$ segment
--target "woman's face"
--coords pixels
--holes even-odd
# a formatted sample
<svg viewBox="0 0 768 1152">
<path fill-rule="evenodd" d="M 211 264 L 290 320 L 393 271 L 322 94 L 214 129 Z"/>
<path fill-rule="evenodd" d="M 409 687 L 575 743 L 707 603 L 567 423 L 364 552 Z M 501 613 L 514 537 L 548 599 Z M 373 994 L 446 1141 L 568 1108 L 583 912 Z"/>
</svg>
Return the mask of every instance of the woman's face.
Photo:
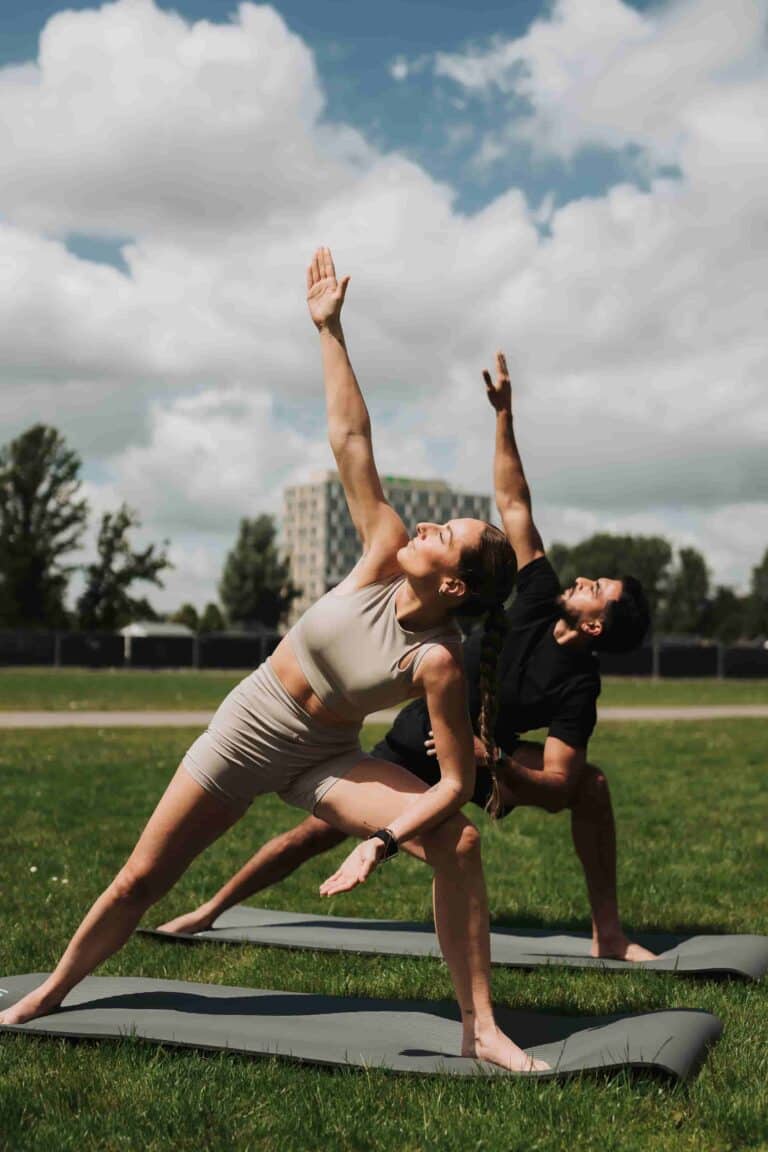
<svg viewBox="0 0 768 1152">
<path fill-rule="evenodd" d="M 431 577 L 458 577 L 462 553 L 467 548 L 477 547 L 487 526 L 484 521 L 468 518 L 458 518 L 441 524 L 426 522 L 417 523 L 415 536 L 397 552 L 398 561 L 405 574 L 416 579 L 425 579 Z"/>
</svg>

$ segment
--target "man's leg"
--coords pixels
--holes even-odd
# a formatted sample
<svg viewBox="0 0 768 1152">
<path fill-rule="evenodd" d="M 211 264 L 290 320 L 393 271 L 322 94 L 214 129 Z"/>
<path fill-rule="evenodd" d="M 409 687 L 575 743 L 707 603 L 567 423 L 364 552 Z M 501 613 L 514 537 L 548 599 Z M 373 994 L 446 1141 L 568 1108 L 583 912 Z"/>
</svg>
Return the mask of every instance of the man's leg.
<svg viewBox="0 0 768 1152">
<path fill-rule="evenodd" d="M 308 860 L 325 852 L 343 842 L 347 838 L 344 834 L 318 818 L 311 816 L 294 828 L 271 839 L 210 899 L 195 909 L 171 920 L 160 926 L 160 930 L 170 933 L 184 933 L 191 934 L 207 930 L 222 913 L 252 895 L 282 880 Z"/>
<path fill-rule="evenodd" d="M 543 745 L 534 742 L 520 741 L 511 756 L 505 756 L 499 774 L 502 803 L 506 806 L 535 806 L 552 813 L 570 809 L 573 844 L 583 869 L 591 909 L 593 933 L 592 956 L 635 961 L 652 959 L 654 954 L 627 940 L 621 927 L 618 907 L 616 877 L 616 840 L 615 823 L 607 781 L 604 774 L 592 764 L 587 763 L 576 778 L 548 773 L 544 765 Z"/>
</svg>

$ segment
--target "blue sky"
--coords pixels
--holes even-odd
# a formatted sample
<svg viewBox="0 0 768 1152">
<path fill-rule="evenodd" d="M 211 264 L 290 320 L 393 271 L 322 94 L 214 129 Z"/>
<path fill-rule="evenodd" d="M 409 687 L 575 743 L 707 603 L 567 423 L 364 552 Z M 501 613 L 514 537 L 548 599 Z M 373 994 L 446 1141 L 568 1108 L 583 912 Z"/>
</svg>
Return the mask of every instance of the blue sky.
<svg viewBox="0 0 768 1152">
<path fill-rule="evenodd" d="M 715 577 L 743 588 L 768 543 L 766 340 L 762 301 L 768 279 L 768 145 L 767 0 L 668 0 L 653 6 L 616 0 L 536 0 L 491 4 L 287 0 L 268 6 L 114 0 L 101 6 L 5 2 L 0 15 L 0 325 L 7 336 L 0 365 L 0 440 L 5 441 L 42 416 L 54 421 L 81 455 L 94 518 L 125 500 L 141 512 L 145 539 L 169 538 L 176 567 L 159 605 L 210 599 L 240 516 L 281 510 L 282 487 L 330 465 L 316 352 L 303 301 L 303 268 L 315 244 L 328 243 L 352 281 L 345 308 L 353 359 L 373 415 L 377 457 L 383 472 L 440 475 L 462 489 L 490 491 L 489 430 L 477 381 L 500 345 L 513 365 L 519 434 L 544 539 L 574 541 L 596 530 L 660 533 L 705 552 Z"/>
<path fill-rule="evenodd" d="M 455 188 L 457 210 L 471 214 L 511 185 L 521 187 L 534 204 L 551 194 L 557 203 L 600 192 L 622 178 L 645 183 L 631 154 L 590 146 L 565 163 L 551 157 L 537 157 L 523 143 L 486 171 L 478 171 L 470 164 L 471 142 L 449 146 L 445 131 L 455 118 L 454 102 L 462 95 L 451 82 L 437 83 L 428 72 L 411 76 L 405 84 L 393 81 L 389 66 L 400 56 L 415 58 L 438 51 L 455 52 L 473 45 L 484 46 L 496 38 L 517 38 L 551 7 L 536 0 L 471 4 L 438 0 L 391 0 L 386 6 L 353 0 L 282 0 L 274 5 L 292 29 L 313 48 L 327 99 L 326 118 L 354 125 L 382 150 L 399 149 L 422 165 L 437 179 Z M 5 0 L 0 8 L 0 64 L 35 59 L 39 34 L 47 19 L 63 6 L 49 2 Z M 224 22 L 237 10 L 234 3 L 189 2 L 159 5 L 188 19 Z M 497 123 L 502 110 L 492 97 L 472 107 L 472 120 L 477 131 Z M 114 246 L 77 237 L 73 246 L 76 251 L 119 262 Z M 94 5 L 76 0 L 65 7 L 85 10 Z M 642 12 L 651 5 L 634 0 L 633 7 Z"/>
</svg>

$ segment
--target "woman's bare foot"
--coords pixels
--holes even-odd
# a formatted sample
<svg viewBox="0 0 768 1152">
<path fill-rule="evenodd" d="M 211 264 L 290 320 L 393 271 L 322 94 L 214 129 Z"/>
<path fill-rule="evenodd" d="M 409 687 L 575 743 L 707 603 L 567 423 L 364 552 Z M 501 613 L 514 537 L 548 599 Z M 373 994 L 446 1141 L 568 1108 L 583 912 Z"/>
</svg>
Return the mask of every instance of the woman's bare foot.
<svg viewBox="0 0 768 1152">
<path fill-rule="evenodd" d="M 510 1071 L 527 1073 L 549 1070 L 550 1066 L 545 1061 L 533 1058 L 511 1041 L 497 1026 L 475 1039 L 465 1039 L 462 1044 L 462 1056 L 469 1057 L 497 1064 Z"/>
<path fill-rule="evenodd" d="M 44 991 L 45 985 L 29 993 L 14 1005 L 0 1014 L 0 1025 L 6 1026 L 21 1025 L 33 1019 L 50 1014 L 61 1004 L 63 996 L 55 997 Z"/>
<path fill-rule="evenodd" d="M 191 912 L 179 916 L 159 926 L 157 930 L 170 934 L 195 934 L 209 929 L 217 917 L 206 912 L 201 907 Z"/>
<path fill-rule="evenodd" d="M 615 937 L 597 939 L 593 938 L 590 954 L 592 958 L 616 959 L 631 962 L 639 962 L 652 960 L 657 958 L 655 954 L 638 944 L 631 942 L 623 934 Z"/>
</svg>

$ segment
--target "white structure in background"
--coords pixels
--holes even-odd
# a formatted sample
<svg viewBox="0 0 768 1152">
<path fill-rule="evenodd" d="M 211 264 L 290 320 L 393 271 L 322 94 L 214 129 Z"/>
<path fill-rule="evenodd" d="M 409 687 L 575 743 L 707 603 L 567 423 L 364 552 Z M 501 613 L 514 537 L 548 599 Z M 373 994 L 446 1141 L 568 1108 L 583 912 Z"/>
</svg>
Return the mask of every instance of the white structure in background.
<svg viewBox="0 0 768 1152">
<path fill-rule="evenodd" d="M 131 657 L 131 638 L 136 637 L 159 637 L 163 638 L 178 637 L 195 637 L 195 632 L 186 625 L 178 623 L 154 622 L 148 621 L 146 622 L 134 622 L 121 628 L 119 632 L 124 638 L 124 656 L 126 663 L 130 663 Z"/>
<path fill-rule="evenodd" d="M 281 540 L 281 552 L 289 559 L 291 580 L 303 593 L 293 604 L 288 623 L 292 624 L 311 604 L 341 581 L 354 566 L 360 555 L 360 543 L 349 514 L 337 471 L 328 471 L 306 484 L 285 488 Z M 410 533 L 419 521 L 442 522 L 463 516 L 491 521 L 491 496 L 456 492 L 443 481 L 384 476 L 381 480 L 385 495 L 402 519 Z"/>
</svg>

